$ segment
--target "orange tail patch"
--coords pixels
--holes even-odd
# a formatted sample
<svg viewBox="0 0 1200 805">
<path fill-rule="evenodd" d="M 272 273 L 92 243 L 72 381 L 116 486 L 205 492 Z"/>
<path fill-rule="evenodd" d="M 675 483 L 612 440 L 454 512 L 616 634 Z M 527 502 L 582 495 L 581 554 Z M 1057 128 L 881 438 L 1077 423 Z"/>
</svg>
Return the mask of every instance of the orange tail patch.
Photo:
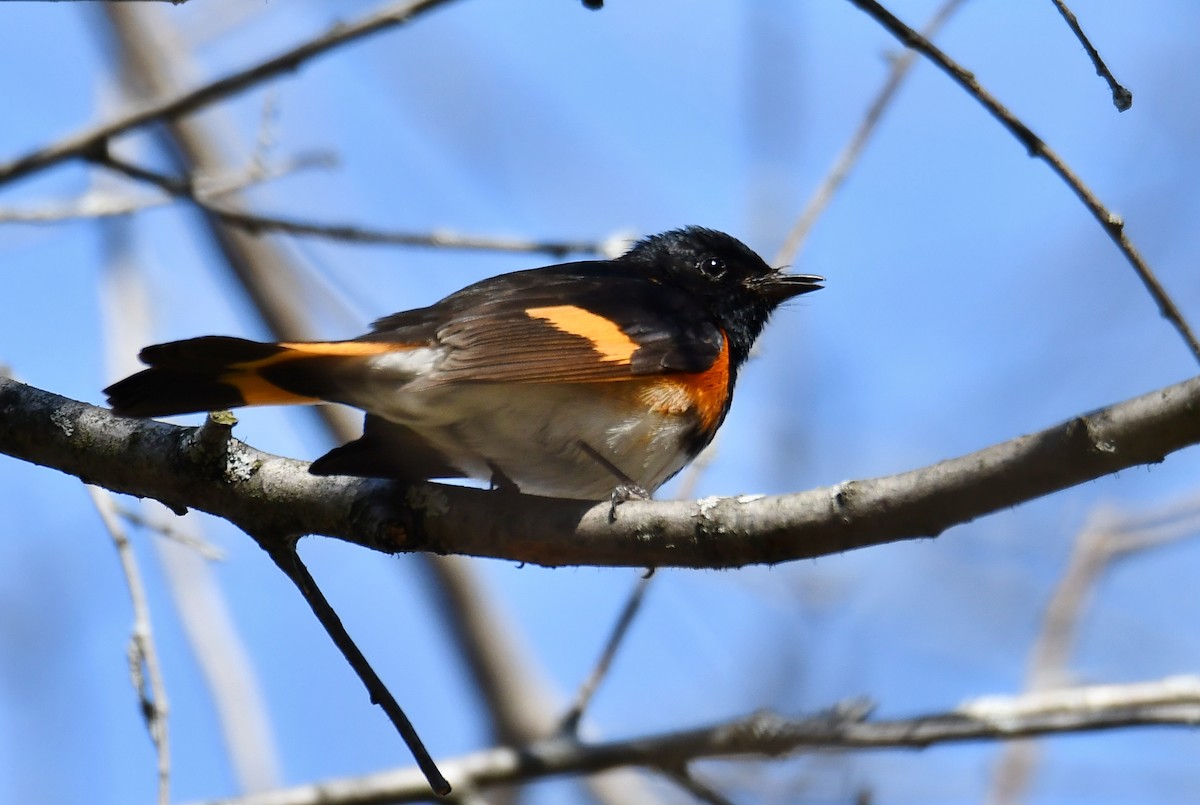
<svg viewBox="0 0 1200 805">
<path fill-rule="evenodd" d="M 334 398 L 342 369 L 355 359 L 411 348 L 407 345 L 387 342 L 289 342 L 273 344 L 219 336 L 209 336 L 146 347 L 139 356 L 150 367 L 105 389 L 115 413 L 130 416 L 164 416 L 252 405 L 312 403 Z"/>
</svg>

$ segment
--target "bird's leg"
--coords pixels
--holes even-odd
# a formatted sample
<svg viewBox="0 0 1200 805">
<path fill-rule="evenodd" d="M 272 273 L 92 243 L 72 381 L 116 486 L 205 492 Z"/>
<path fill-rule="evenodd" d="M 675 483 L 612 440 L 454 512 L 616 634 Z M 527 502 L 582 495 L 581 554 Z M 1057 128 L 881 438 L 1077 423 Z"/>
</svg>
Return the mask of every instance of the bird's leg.
<svg viewBox="0 0 1200 805">
<path fill-rule="evenodd" d="M 502 493 L 519 494 L 519 487 L 494 463 L 488 461 L 488 466 L 492 473 L 490 480 L 491 489 Z"/>
<path fill-rule="evenodd" d="M 598 463 L 618 481 L 610 496 L 611 506 L 609 516 L 609 522 L 615 521 L 617 506 L 630 500 L 648 500 L 651 496 L 649 491 L 633 480 L 605 456 L 583 441 L 579 439 L 578 444 L 581 450 Z"/>
</svg>

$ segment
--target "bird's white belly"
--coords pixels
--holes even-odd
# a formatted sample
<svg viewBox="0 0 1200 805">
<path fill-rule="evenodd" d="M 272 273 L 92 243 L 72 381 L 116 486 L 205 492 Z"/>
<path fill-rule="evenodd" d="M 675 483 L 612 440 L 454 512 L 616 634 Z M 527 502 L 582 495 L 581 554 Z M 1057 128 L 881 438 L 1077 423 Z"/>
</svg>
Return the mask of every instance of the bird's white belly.
<svg viewBox="0 0 1200 805">
<path fill-rule="evenodd" d="M 661 412 L 620 389 L 621 384 L 562 385 L 552 384 L 458 384 L 383 395 L 371 400 L 355 402 L 373 413 L 412 428 L 468 476 L 480 479 L 508 479 L 526 494 L 593 499 L 606 499 L 617 486 L 630 481 L 652 492 L 687 463 L 686 446 L 694 437 L 697 421 L 685 411 Z M 589 452 L 588 447 L 610 462 L 624 477 Z"/>
</svg>

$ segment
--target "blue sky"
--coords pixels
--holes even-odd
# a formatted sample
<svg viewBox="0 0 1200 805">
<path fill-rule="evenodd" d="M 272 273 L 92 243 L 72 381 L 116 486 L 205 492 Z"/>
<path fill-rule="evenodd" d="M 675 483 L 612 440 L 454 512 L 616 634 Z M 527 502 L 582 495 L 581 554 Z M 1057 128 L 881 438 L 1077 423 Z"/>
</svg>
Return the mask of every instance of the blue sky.
<svg viewBox="0 0 1200 805">
<path fill-rule="evenodd" d="M 771 258 L 808 195 L 855 127 L 898 47 L 850 2 L 615 2 L 596 14 L 571 2 L 452 3 L 406 26 L 336 52 L 221 106 L 233 150 L 249 160 L 269 102 L 273 161 L 318 149 L 338 155 L 336 168 L 305 171 L 254 189 L 249 198 L 260 211 L 394 229 L 587 239 L 699 224 L 727 230 Z M 827 288 L 778 312 L 748 368 L 698 494 L 778 493 L 900 471 L 982 447 L 1195 375 L 1195 364 L 1112 244 L 1067 188 L 941 73 L 919 64 L 849 181 L 819 223 L 793 269 L 827 276 Z M 1020 690 L 1027 652 L 1076 534 L 1098 506 L 1145 512 L 1194 494 L 1200 461 L 1194 450 L 950 530 L 942 537 L 772 568 L 725 572 L 662 571 L 587 721 L 594 732 L 613 738 L 736 716 L 762 706 L 796 714 L 867 694 L 887 717 L 947 709 L 967 697 Z M 1113 210 L 1193 323 L 1200 321 L 1200 192 L 1199 6 L 1189 0 L 1120 4 L 1078 1 L 1074 10 L 1115 73 L 1134 93 L 1134 108 L 1122 114 L 1050 3 L 966 4 L 938 42 L 1058 151 Z M 153 759 L 123 658 L 132 615 L 112 547 L 77 480 L 0 456 L 0 700 L 0 801 L 147 802 L 153 794 Z M 250 539 L 226 524 L 200 517 L 198 528 L 228 555 L 212 568 L 262 687 L 287 785 L 404 765 L 408 756 L 294 592 Z M 438 757 L 480 749 L 486 739 L 475 700 L 413 561 L 310 538 L 301 551 L 326 592 Z M 94 403 L 110 380 L 101 294 L 113 224 L 87 220 L 48 226 L 0 224 L 0 263 L 5 280 L 0 359 L 27 383 Z M 114 115 L 115 104 L 99 9 L 84 3 L 22 3 L 0 9 L 0 95 L 8 112 L 0 129 L 0 161 Z M 1200 544 L 1188 539 L 1120 563 L 1100 583 L 1071 666 L 1080 682 L 1126 682 L 1194 671 L 1200 659 L 1194 580 Z M 369 247 L 297 239 L 288 246 L 312 273 L 302 288 L 324 335 L 346 338 L 379 315 L 428 303 L 480 277 L 545 263 L 544 257 Z M 704 768 L 736 801 L 844 802 L 865 786 L 881 804 L 980 801 L 998 750 L 994 745 L 780 761 L 751 782 L 722 763 Z M 478 569 L 557 690 L 568 695 L 586 675 L 637 572 L 585 568 L 554 570 L 479 561 Z M 174 205 L 139 213 L 122 225 L 153 310 L 152 340 L 216 333 L 265 335 L 188 208 Z M 1048 740 L 1030 803 L 1179 802 L 1200 784 L 1194 734 L 1165 728 Z M 237 794 L 213 707 L 174 605 L 153 534 L 134 529 L 170 696 L 176 801 Z M 372 8 L 367 2 L 303 3 L 144 5 L 190 32 L 201 76 L 219 76 Z M 237 436 L 276 453 L 312 459 L 329 447 L 311 417 L 293 410 L 241 414 Z M 67 164 L 0 190 L 3 209 L 75 198 L 97 179 L 85 166 Z M 148 135 L 122 138 L 117 151 L 165 169 L 169 162 Z M 539 802 L 576 801 L 578 788 L 554 782 L 539 787 Z M 936 3 L 893 3 L 906 22 L 921 24 Z"/>
</svg>

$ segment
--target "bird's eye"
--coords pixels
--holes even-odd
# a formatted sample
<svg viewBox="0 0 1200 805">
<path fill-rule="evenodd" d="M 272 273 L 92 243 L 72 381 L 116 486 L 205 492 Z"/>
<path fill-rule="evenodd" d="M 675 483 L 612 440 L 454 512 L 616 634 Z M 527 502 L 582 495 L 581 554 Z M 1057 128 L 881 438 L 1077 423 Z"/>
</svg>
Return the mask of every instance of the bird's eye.
<svg viewBox="0 0 1200 805">
<path fill-rule="evenodd" d="M 715 257 L 705 257 L 699 261 L 698 266 L 699 270 L 708 277 L 715 279 L 719 279 L 725 274 L 726 266 L 723 260 Z"/>
</svg>

